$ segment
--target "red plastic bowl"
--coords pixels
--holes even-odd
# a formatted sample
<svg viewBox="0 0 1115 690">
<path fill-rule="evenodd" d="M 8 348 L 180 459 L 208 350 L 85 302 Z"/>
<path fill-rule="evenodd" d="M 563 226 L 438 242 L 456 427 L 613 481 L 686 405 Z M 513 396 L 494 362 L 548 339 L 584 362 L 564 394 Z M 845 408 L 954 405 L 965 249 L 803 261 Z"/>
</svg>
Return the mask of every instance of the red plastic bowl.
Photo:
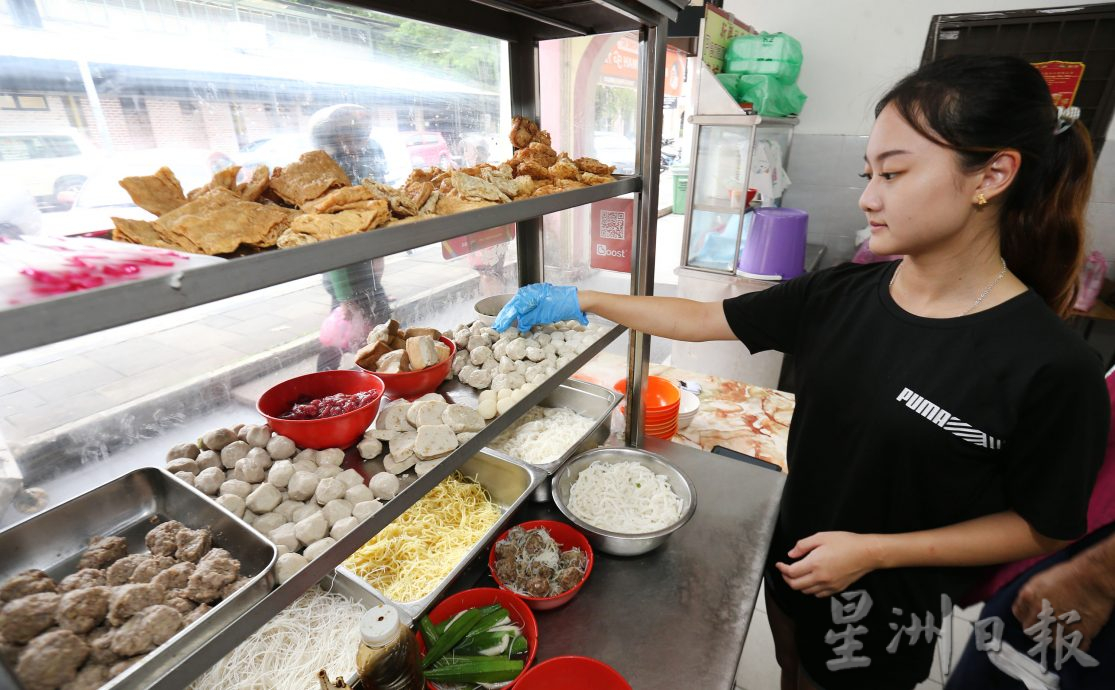
<svg viewBox="0 0 1115 690">
<path fill-rule="evenodd" d="M 266 391 L 258 400 L 257 409 L 267 420 L 270 427 L 276 432 L 291 439 L 300 448 L 324 449 L 331 448 L 347 448 L 361 438 L 376 416 L 383 397 L 384 383 L 375 375 L 364 371 L 336 370 L 312 373 L 287 380 Z M 318 398 L 338 393 L 353 394 L 360 392 L 373 392 L 376 398 L 370 403 L 353 411 L 332 417 L 313 420 L 292 420 L 279 418 L 302 396 Z"/>
<path fill-rule="evenodd" d="M 495 573 L 495 564 L 497 559 L 495 545 L 506 538 L 509 530 L 499 535 L 489 552 L 489 569 L 493 578 L 500 587 L 521 599 L 533 610 L 548 610 L 557 608 L 567 603 L 578 593 L 592 571 L 594 560 L 594 555 L 590 544 L 584 535 L 566 523 L 548 520 L 536 520 L 522 523 L 518 526 L 528 530 L 541 527 L 546 529 L 563 552 L 575 547 L 580 548 L 587 556 L 586 570 L 580 581 L 571 589 L 561 594 L 551 597 L 532 597 L 511 592 Z"/>
<path fill-rule="evenodd" d="M 530 609 L 514 594 L 500 589 L 490 588 L 477 588 L 464 591 L 446 598 L 431 610 L 428 615 L 431 622 L 438 624 L 467 609 L 498 604 L 502 606 L 509 612 L 511 620 L 522 628 L 528 644 L 527 656 L 524 660 L 524 669 L 519 678 L 529 670 L 536 654 L 538 642 L 538 630 L 536 621 Z M 421 657 L 425 656 L 426 646 L 419 632 L 417 638 Z M 432 682 L 427 682 L 427 689 L 432 690 L 439 690 Z M 518 682 L 518 677 L 503 689 L 508 690 Z"/>
<path fill-rule="evenodd" d="M 526 672 L 518 679 L 518 690 L 632 690 L 630 686 L 620 674 L 607 664 L 590 658 L 578 656 L 561 656 L 544 661 Z"/>
<path fill-rule="evenodd" d="M 649 376 L 643 395 L 645 414 L 650 415 L 675 411 L 680 408 L 680 390 L 666 379 L 656 376 Z M 614 390 L 626 396 L 626 379 L 621 379 L 613 385 Z"/>
<path fill-rule="evenodd" d="M 453 358 L 456 353 L 456 344 L 451 340 L 443 336 L 439 340 L 450 347 L 450 355 L 446 360 L 434 366 L 416 372 L 385 373 L 365 371 L 373 374 L 381 379 L 385 386 L 385 395 L 391 399 L 404 398 L 411 400 L 420 396 L 434 391 L 446 378 L 451 366 Z"/>
</svg>

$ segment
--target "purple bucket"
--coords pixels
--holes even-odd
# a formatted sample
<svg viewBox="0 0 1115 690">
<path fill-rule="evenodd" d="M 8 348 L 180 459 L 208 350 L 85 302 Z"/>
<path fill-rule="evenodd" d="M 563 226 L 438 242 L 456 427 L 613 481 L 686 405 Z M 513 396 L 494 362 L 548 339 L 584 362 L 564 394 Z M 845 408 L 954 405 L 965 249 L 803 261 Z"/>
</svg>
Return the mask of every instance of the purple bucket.
<svg viewBox="0 0 1115 690">
<path fill-rule="evenodd" d="M 778 275 L 787 280 L 804 274 L 805 249 L 809 214 L 799 209 L 772 207 L 754 209 L 749 231 L 742 248 L 738 266 L 740 270 L 747 273 L 762 275 Z"/>
</svg>

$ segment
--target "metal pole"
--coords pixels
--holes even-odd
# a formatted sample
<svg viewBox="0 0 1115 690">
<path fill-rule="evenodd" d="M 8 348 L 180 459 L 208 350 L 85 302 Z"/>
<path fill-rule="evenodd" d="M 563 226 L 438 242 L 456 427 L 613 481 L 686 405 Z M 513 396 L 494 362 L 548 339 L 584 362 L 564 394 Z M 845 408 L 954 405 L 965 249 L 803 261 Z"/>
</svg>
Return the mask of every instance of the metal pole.
<svg viewBox="0 0 1115 690">
<path fill-rule="evenodd" d="M 657 25 L 644 26 L 640 31 L 639 76 L 640 92 L 640 107 L 637 136 L 637 165 L 642 181 L 642 188 L 637 197 L 636 225 L 631 278 L 631 293 L 635 295 L 653 295 L 661 135 L 666 45 L 666 22 L 661 19 Z M 649 370 L 650 335 L 632 330 L 629 341 L 628 364 L 626 443 L 634 448 L 643 444 L 643 394 Z"/>
<path fill-rule="evenodd" d="M 536 41 L 521 39 L 508 43 L 510 88 L 511 94 L 511 114 L 524 116 L 539 122 L 538 72 L 539 68 L 538 45 Z M 542 217 L 521 220 L 517 224 L 516 239 L 519 285 L 541 282 L 543 278 L 544 264 L 542 233 Z"/>
<path fill-rule="evenodd" d="M 111 137 L 107 122 L 89 67 L 88 61 L 83 58 L 77 61 L 83 84 L 105 151 L 111 152 L 113 149 Z"/>
</svg>

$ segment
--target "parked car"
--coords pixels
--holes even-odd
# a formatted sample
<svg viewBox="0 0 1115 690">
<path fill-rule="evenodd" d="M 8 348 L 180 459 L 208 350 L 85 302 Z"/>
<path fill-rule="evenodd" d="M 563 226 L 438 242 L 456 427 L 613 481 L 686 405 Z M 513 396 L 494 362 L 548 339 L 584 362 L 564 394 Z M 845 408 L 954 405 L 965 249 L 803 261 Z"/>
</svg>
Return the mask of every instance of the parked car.
<svg viewBox="0 0 1115 690">
<path fill-rule="evenodd" d="M 441 132 L 401 132 L 413 168 L 419 168 L 438 167 L 444 170 L 450 169 L 453 163 L 450 150 Z"/>
<path fill-rule="evenodd" d="M 0 132 L 0 180 L 3 184 L 20 186 L 33 196 L 41 209 L 50 210 L 67 207 L 72 201 L 74 191 L 82 186 L 90 170 L 100 160 L 100 153 L 90 140 L 77 129 L 66 128 L 44 131 Z"/>
</svg>

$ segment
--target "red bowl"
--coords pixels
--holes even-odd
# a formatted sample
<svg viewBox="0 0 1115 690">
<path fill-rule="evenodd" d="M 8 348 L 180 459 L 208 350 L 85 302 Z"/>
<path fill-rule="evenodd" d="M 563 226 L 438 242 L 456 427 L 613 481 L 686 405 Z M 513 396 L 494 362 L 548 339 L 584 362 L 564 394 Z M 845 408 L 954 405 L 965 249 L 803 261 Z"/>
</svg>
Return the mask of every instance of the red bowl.
<svg viewBox="0 0 1115 690">
<path fill-rule="evenodd" d="M 666 379 L 656 376 L 648 376 L 647 384 L 644 389 L 643 397 L 646 413 L 651 413 L 672 408 L 680 407 L 680 390 Z M 612 386 L 615 390 L 626 395 L 626 379 L 621 379 Z"/>
<path fill-rule="evenodd" d="M 548 610 L 557 608 L 569 602 L 580 590 L 591 573 L 594 562 L 594 555 L 590 544 L 584 535 L 566 523 L 548 520 L 536 520 L 522 523 L 518 526 L 528 530 L 541 527 L 546 529 L 563 552 L 578 546 L 587 556 L 586 570 L 580 581 L 571 589 L 561 594 L 550 597 L 532 597 L 511 592 L 495 573 L 496 555 L 495 544 L 505 539 L 510 530 L 503 532 L 492 545 L 489 555 L 489 569 L 493 578 L 500 587 L 521 599 L 533 610 Z"/>
<path fill-rule="evenodd" d="M 276 432 L 289 438 L 300 448 L 324 449 L 331 448 L 347 448 L 361 438 L 376 416 L 383 397 L 384 383 L 375 375 L 364 371 L 337 370 L 312 373 L 287 380 L 271 388 L 260 397 L 257 406 L 258 412 L 266 418 L 270 427 Z M 353 394 L 360 392 L 372 392 L 376 395 L 373 401 L 353 411 L 332 417 L 313 420 L 292 420 L 279 418 L 302 396 L 318 398 L 338 393 Z"/>
<path fill-rule="evenodd" d="M 544 661 L 526 672 L 518 679 L 519 690 L 631 690 L 631 687 L 619 673 L 605 663 L 590 658 L 578 656 L 561 656 Z"/>
<path fill-rule="evenodd" d="M 538 642 L 538 630 L 536 621 L 530 609 L 515 595 L 502 589 L 488 588 L 477 588 L 464 591 L 446 598 L 431 610 L 428 615 L 431 622 L 438 624 L 467 609 L 498 604 L 502 606 L 509 612 L 511 620 L 521 627 L 528 644 L 527 656 L 524 660 L 524 669 L 520 676 L 524 675 L 535 658 Z M 420 657 L 424 657 L 427 649 L 421 634 L 417 633 Z M 439 690 L 432 682 L 427 681 L 426 685 L 429 690 Z M 518 677 L 503 689 L 508 690 L 518 682 Z"/>
<path fill-rule="evenodd" d="M 365 371 L 379 377 L 384 383 L 386 396 L 392 399 L 403 398 L 410 400 L 434 391 L 446 378 L 451 366 L 453 358 L 456 352 L 456 344 L 451 340 L 443 336 L 439 340 L 450 347 L 450 355 L 446 360 L 438 364 L 419 371 L 394 373 L 385 373 Z"/>
</svg>

